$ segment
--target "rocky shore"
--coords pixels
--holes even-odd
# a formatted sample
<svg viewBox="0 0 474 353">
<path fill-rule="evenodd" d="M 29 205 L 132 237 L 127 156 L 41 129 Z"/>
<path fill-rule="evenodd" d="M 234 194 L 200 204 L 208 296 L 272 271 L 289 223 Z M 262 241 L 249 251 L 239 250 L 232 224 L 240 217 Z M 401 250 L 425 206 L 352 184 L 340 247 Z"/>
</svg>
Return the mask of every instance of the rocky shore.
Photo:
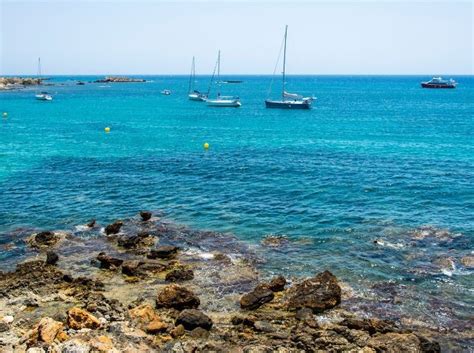
<svg viewBox="0 0 474 353">
<path fill-rule="evenodd" d="M 116 221 L 101 229 L 94 220 L 81 227 L 79 232 L 45 231 L 35 232 L 25 239 L 33 256 L 10 271 L 0 272 L 0 351 L 13 352 L 251 352 L 440 352 L 440 346 L 436 341 L 419 332 L 406 329 L 397 323 L 367 315 L 361 317 L 341 307 L 345 299 L 344 287 L 328 268 L 309 278 L 287 279 L 281 276 L 265 279 L 261 278 L 255 266 L 257 260 L 246 246 L 228 235 L 191 230 L 168 223 L 144 210 L 140 215 L 129 221 Z"/>
<path fill-rule="evenodd" d="M 106 76 L 108 77 L 94 81 L 96 83 L 131 83 L 146 82 L 146 80 L 145 79 L 135 78 L 124 77 L 114 76 Z"/>
<path fill-rule="evenodd" d="M 41 85 L 43 80 L 39 78 L 23 77 L 0 77 L 0 91 L 3 90 L 12 90 L 24 88 L 25 86 Z"/>
</svg>

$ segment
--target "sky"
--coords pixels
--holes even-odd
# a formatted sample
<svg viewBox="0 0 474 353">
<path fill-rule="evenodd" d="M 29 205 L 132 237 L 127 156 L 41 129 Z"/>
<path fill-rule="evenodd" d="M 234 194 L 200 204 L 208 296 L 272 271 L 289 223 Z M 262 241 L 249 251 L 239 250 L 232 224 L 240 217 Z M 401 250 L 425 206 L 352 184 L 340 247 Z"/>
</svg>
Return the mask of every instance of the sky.
<svg viewBox="0 0 474 353">
<path fill-rule="evenodd" d="M 449 74 L 473 74 L 474 59 L 473 38 L 474 1 L 344 1 L 254 1 L 238 0 L 210 1 L 198 0 L 152 1 L 32 0 L 28 1 L 0 0 L 0 75 L 31 75 L 37 73 L 37 58 L 41 56 L 43 73 L 47 75 L 90 74 L 189 74 L 192 56 L 196 57 L 196 74 L 211 74 L 219 48 L 222 53 L 221 65 L 223 74 L 272 74 L 279 52 L 285 25 L 289 25 L 287 59 L 287 74 L 424 74 L 428 75 Z"/>
</svg>

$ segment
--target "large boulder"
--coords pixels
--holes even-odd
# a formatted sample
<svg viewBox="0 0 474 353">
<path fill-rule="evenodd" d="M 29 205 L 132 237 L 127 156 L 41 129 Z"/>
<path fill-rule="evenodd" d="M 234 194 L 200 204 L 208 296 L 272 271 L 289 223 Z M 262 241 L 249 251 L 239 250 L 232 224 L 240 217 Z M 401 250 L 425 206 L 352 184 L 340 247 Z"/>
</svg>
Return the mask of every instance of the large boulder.
<svg viewBox="0 0 474 353">
<path fill-rule="evenodd" d="M 290 294 L 288 302 L 288 308 L 293 309 L 308 308 L 312 309 L 314 313 L 319 313 L 332 308 L 341 303 L 341 288 L 336 277 L 330 271 L 325 271 L 312 278 L 306 280 L 298 284 L 290 290 Z"/>
<path fill-rule="evenodd" d="M 101 326 L 100 322 L 95 316 L 83 309 L 75 307 L 68 311 L 67 316 L 67 324 L 69 328 L 77 330 L 85 328 L 93 329 L 97 329 Z"/>
<path fill-rule="evenodd" d="M 140 215 L 143 221 L 147 221 L 151 219 L 152 215 L 152 213 L 148 211 L 140 211 Z"/>
<path fill-rule="evenodd" d="M 156 307 L 159 308 L 165 307 L 166 308 L 174 308 L 178 310 L 187 309 L 191 309 L 196 308 L 200 305 L 200 301 L 198 297 L 191 291 L 185 288 L 175 284 L 167 286 L 158 294 L 156 301 Z"/>
<path fill-rule="evenodd" d="M 254 310 L 258 308 L 264 304 L 273 300 L 274 298 L 274 293 L 269 289 L 267 285 L 259 285 L 252 291 L 242 296 L 240 300 L 240 305 L 242 309 L 250 310 Z"/>
<path fill-rule="evenodd" d="M 274 292 L 278 292 L 283 291 L 285 286 L 287 283 L 286 279 L 281 275 L 278 276 L 273 278 L 270 282 L 268 286 L 268 288 Z"/>
<path fill-rule="evenodd" d="M 121 227 L 123 226 L 123 222 L 121 221 L 117 221 L 113 223 L 106 226 L 104 231 L 106 235 L 116 234 L 120 232 Z"/>
<path fill-rule="evenodd" d="M 186 309 L 181 312 L 178 317 L 176 321 L 176 326 L 181 325 L 187 330 L 191 331 L 199 327 L 206 330 L 210 330 L 213 324 L 212 320 L 206 315 L 200 311 L 195 309 Z"/>
</svg>

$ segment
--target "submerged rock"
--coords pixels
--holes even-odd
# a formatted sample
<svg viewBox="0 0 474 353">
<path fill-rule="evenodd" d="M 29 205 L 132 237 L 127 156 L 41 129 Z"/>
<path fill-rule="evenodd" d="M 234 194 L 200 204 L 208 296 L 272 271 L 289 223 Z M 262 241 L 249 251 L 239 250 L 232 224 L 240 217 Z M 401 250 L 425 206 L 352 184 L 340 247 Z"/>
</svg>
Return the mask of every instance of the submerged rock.
<svg viewBox="0 0 474 353">
<path fill-rule="evenodd" d="M 324 312 L 322 311 L 332 308 L 341 303 L 341 287 L 340 287 L 336 277 L 329 271 L 325 271 L 312 278 L 308 279 L 296 285 L 292 288 L 288 302 L 288 308 L 291 309 L 310 308 L 316 313 Z"/>
<path fill-rule="evenodd" d="M 474 268 L 474 256 L 470 255 L 462 257 L 460 261 L 463 266 L 467 268 Z"/>
<path fill-rule="evenodd" d="M 263 238 L 262 243 L 264 245 L 270 247 L 280 247 L 289 243 L 289 241 L 287 237 L 283 235 L 268 235 Z"/>
<path fill-rule="evenodd" d="M 55 245 L 66 237 L 66 234 L 61 232 L 44 231 L 33 235 L 26 239 L 26 242 L 32 247 L 41 249 L 50 247 Z"/>
<path fill-rule="evenodd" d="M 155 249 L 150 250 L 150 253 L 146 256 L 150 259 L 170 259 L 174 258 L 177 254 L 179 248 L 175 246 L 162 246 Z"/>
<path fill-rule="evenodd" d="M 67 324 L 71 329 L 79 330 L 84 328 L 95 329 L 99 328 L 101 325 L 100 321 L 96 317 L 85 310 L 75 307 L 68 311 L 67 316 Z"/>
<path fill-rule="evenodd" d="M 143 221 L 147 221 L 151 219 L 152 215 L 152 213 L 148 211 L 140 211 L 140 215 Z"/>
<path fill-rule="evenodd" d="M 259 285 L 252 291 L 242 296 L 240 300 L 240 306 L 242 309 L 253 310 L 257 309 L 264 304 L 269 302 L 274 299 L 274 295 L 272 291 L 265 285 Z"/>
<path fill-rule="evenodd" d="M 104 231 L 106 235 L 116 234 L 120 232 L 121 227 L 123 226 L 123 222 L 121 221 L 117 221 L 113 223 L 106 226 Z"/>
<path fill-rule="evenodd" d="M 90 220 L 87 224 L 86 223 L 87 227 L 91 228 L 95 227 L 96 223 L 96 221 L 97 220 L 94 219 Z"/>
<path fill-rule="evenodd" d="M 156 307 L 159 308 L 165 307 L 166 308 L 174 308 L 178 310 L 197 308 L 200 304 L 199 298 L 191 291 L 185 288 L 175 284 L 167 286 L 158 294 L 156 301 Z"/>
<path fill-rule="evenodd" d="M 134 236 L 128 237 L 123 237 L 119 239 L 118 240 L 118 245 L 126 249 L 134 249 L 146 246 L 152 246 L 154 242 L 152 238 L 149 234 L 145 232 L 141 232 Z"/>
<path fill-rule="evenodd" d="M 178 317 L 176 321 L 176 325 L 182 325 L 187 330 L 193 330 L 199 327 L 209 331 L 212 327 L 213 323 L 211 319 L 206 315 L 200 311 L 195 309 L 186 309 L 181 312 Z"/>
</svg>

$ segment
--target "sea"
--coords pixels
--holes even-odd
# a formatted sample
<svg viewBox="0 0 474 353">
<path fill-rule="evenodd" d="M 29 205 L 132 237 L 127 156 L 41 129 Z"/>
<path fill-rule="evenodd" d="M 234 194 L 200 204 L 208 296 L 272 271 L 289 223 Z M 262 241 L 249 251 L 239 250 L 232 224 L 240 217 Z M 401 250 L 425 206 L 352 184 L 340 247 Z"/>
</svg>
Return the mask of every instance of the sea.
<svg viewBox="0 0 474 353">
<path fill-rule="evenodd" d="M 421 89 L 420 82 L 431 78 L 424 76 L 287 76 L 287 91 L 318 97 L 309 111 L 266 109 L 263 101 L 268 97 L 278 98 L 281 81 L 270 76 L 228 76 L 223 79 L 243 80 L 242 84 L 221 84 L 221 94 L 240 96 L 241 108 L 217 108 L 187 99 L 189 77 L 184 76 L 138 76 L 147 79 L 146 83 L 91 83 L 104 76 L 52 76 L 44 89 L 55 95 L 52 103 L 34 100 L 35 88 L 0 93 L 0 124 L 0 268 L 8 269 L 26 253 L 17 237 L 21 229 L 71 229 L 92 219 L 102 224 L 136 215 L 139 210 L 154 210 L 170 221 L 193 228 L 230 234 L 256 251 L 262 259 L 258 269 L 266 275 L 281 273 L 290 278 L 312 275 L 328 268 L 348 287 L 353 299 L 361 312 L 375 314 L 445 332 L 453 329 L 465 350 L 472 344 L 472 333 L 467 333 L 473 318 L 474 290 L 473 246 L 474 242 L 474 76 L 451 76 L 460 83 L 456 89 Z M 208 91 L 210 76 L 196 76 L 195 88 Z M 171 89 L 171 96 L 160 95 L 162 89 Z M 217 87 L 212 85 L 210 94 L 215 96 Z"/>
</svg>

